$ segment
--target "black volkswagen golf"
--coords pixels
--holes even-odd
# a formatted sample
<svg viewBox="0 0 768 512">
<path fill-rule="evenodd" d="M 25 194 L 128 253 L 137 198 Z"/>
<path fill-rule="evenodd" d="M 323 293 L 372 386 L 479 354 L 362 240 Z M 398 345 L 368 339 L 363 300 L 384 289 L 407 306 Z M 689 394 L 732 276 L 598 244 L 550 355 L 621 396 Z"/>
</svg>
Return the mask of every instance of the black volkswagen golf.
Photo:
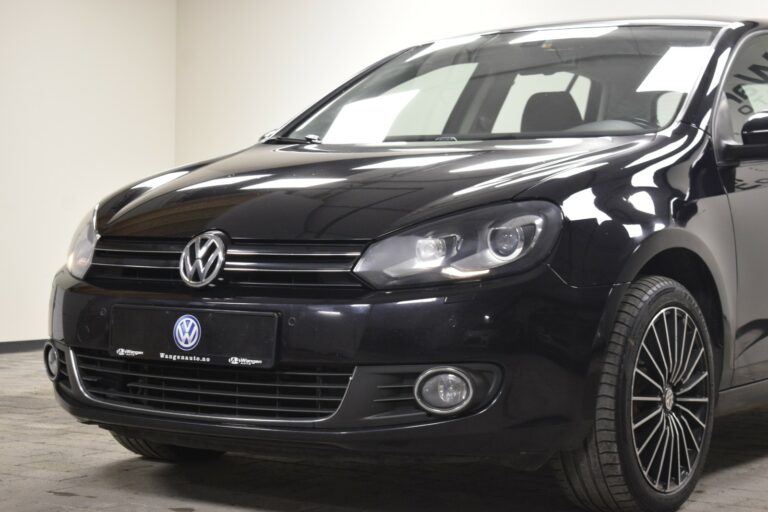
<svg viewBox="0 0 768 512">
<path fill-rule="evenodd" d="M 61 405 L 80 420 L 107 429 L 124 447 L 145 457 L 179 461 L 212 457 L 229 450 L 285 453 L 310 450 L 335 454 L 494 458 L 528 470 L 550 464 L 573 502 L 590 510 L 672 511 L 685 501 L 701 475 L 716 415 L 768 403 L 768 272 L 768 48 L 768 26 L 760 23 L 673 20 L 592 23 L 498 31 L 411 47 L 372 66 L 254 146 L 234 154 L 182 167 L 131 185 L 106 198 L 85 217 L 74 238 L 66 266 L 55 277 L 45 366 Z"/>
</svg>

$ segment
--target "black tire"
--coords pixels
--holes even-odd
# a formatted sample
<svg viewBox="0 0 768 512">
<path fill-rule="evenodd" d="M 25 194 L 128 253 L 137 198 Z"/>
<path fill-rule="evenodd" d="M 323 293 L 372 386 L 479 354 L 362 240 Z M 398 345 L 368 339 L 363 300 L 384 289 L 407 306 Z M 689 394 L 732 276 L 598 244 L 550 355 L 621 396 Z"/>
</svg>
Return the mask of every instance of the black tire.
<svg viewBox="0 0 768 512">
<path fill-rule="evenodd" d="M 208 461 L 219 457 L 225 453 L 220 451 L 185 447 L 158 443 L 139 438 L 128 437 L 114 432 L 110 432 L 117 442 L 125 448 L 132 452 L 145 458 L 159 461 L 172 462 L 189 462 Z"/>
<path fill-rule="evenodd" d="M 594 429 L 579 449 L 558 454 L 553 460 L 552 466 L 559 483 L 572 502 L 581 508 L 593 511 L 671 512 L 679 508 L 689 497 L 701 475 L 711 439 L 717 380 L 712 345 L 703 314 L 692 295 L 680 283 L 665 277 L 651 276 L 641 278 L 630 286 L 623 297 L 608 341 L 599 385 Z M 690 344 L 686 346 L 689 325 L 698 330 L 691 333 Z M 663 335 L 672 347 L 664 351 Z M 668 470 L 664 464 L 667 447 L 669 452 Z M 697 354 L 700 358 L 694 363 L 691 353 Z M 690 415 L 691 410 L 703 427 Z"/>
</svg>

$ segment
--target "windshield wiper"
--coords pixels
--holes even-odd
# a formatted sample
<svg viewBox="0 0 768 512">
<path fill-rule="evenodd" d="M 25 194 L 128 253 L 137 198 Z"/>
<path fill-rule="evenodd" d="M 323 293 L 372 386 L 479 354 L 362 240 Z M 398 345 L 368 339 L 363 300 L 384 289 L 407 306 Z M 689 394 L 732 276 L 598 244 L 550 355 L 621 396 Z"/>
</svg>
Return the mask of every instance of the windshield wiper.
<svg viewBox="0 0 768 512">
<path fill-rule="evenodd" d="M 319 144 L 321 141 L 320 137 L 313 135 L 308 135 L 303 138 L 286 137 L 282 136 L 278 137 L 273 137 L 265 140 L 264 143 L 289 144 Z"/>
</svg>

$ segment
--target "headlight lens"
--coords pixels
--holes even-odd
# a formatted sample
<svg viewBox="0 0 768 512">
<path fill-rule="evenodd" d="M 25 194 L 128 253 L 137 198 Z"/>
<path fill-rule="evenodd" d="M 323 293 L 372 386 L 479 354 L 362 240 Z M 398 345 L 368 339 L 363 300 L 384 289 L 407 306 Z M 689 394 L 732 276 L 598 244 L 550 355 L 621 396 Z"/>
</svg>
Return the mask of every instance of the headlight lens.
<svg viewBox="0 0 768 512">
<path fill-rule="evenodd" d="M 527 201 L 485 207 L 433 221 L 399 233 L 372 244 L 365 252 L 355 267 L 355 274 L 376 288 L 390 288 L 452 281 L 520 272 L 531 268 L 548 255 L 558 239 L 562 223 L 562 212 L 554 204 L 542 201 Z"/>
<path fill-rule="evenodd" d="M 96 218 L 98 205 L 82 220 L 72 240 L 67 261 L 67 269 L 73 276 L 79 279 L 83 278 L 91 265 L 95 249 L 96 243 L 99 239 L 99 235 L 96 229 Z"/>
</svg>

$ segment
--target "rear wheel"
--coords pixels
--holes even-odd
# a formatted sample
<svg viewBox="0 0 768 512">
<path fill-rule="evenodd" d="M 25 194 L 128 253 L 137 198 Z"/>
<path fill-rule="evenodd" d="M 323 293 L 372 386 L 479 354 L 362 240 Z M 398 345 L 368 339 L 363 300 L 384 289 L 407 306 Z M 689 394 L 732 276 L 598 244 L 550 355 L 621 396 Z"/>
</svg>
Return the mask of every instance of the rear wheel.
<svg viewBox="0 0 768 512">
<path fill-rule="evenodd" d="M 666 512 L 676 510 L 690 496 L 701 474 L 711 438 L 716 384 L 712 346 L 704 317 L 694 298 L 680 283 L 665 277 L 644 277 L 631 285 L 623 298 L 607 348 L 598 394 L 594 430 L 580 449 L 558 455 L 552 463 L 558 480 L 572 501 L 584 509 L 599 511 L 641 511 Z"/>
<path fill-rule="evenodd" d="M 150 459 L 169 462 L 190 462 L 211 460 L 223 455 L 224 452 L 212 450 L 192 448 L 154 442 L 139 438 L 129 437 L 112 432 L 111 434 L 118 443 L 130 451 L 143 457 Z"/>
</svg>

